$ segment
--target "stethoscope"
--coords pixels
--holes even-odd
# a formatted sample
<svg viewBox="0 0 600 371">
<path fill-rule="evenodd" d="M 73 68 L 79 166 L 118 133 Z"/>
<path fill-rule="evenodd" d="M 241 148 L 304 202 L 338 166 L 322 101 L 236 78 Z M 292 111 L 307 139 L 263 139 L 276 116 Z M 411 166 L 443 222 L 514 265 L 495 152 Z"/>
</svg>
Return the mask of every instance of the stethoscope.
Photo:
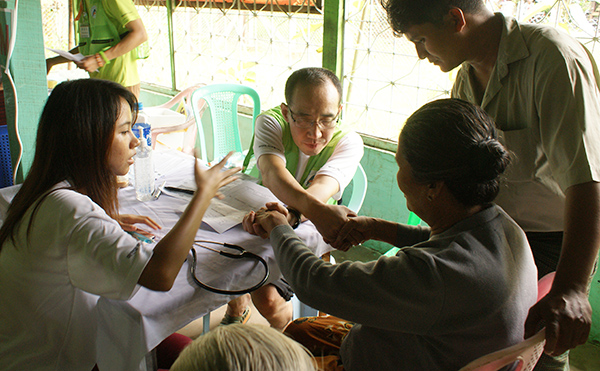
<svg viewBox="0 0 600 371">
<path fill-rule="evenodd" d="M 226 295 L 235 295 L 249 293 L 263 286 L 269 277 L 269 269 L 266 261 L 260 256 L 247 251 L 240 246 L 233 244 L 213 241 L 201 240 L 195 240 L 194 245 L 198 246 L 217 253 L 228 258 L 235 259 L 242 259 L 246 258 L 258 261 L 262 264 L 265 270 L 264 276 L 259 283 L 249 288 L 241 290 L 225 290 L 216 288 L 205 284 L 198 280 L 195 273 L 196 271 L 197 254 L 194 247 L 191 248 L 192 260 L 190 267 L 190 271 L 193 281 L 202 288 L 215 293 Z M 218 250 L 204 245 L 202 243 L 220 245 L 237 251 L 240 253 L 234 253 Z"/>
</svg>

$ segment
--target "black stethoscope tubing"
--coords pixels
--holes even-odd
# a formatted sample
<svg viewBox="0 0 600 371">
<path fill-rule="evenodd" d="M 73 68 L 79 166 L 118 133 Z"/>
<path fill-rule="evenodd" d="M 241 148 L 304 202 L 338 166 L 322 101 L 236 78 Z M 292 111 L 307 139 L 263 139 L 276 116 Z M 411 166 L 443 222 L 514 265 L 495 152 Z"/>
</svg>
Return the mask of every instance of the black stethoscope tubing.
<svg viewBox="0 0 600 371">
<path fill-rule="evenodd" d="M 195 240 L 194 244 L 217 253 L 223 256 L 234 259 L 250 258 L 259 262 L 262 264 L 265 270 L 265 275 L 259 283 L 249 288 L 241 290 L 225 290 L 213 287 L 203 283 L 197 279 L 195 272 L 196 272 L 196 264 L 197 260 L 196 251 L 194 247 L 191 248 L 192 257 L 192 261 L 190 264 L 190 271 L 193 281 L 199 286 L 204 289 L 218 294 L 229 295 L 239 295 L 249 293 L 263 286 L 268 279 L 269 275 L 269 268 L 266 261 L 260 256 L 247 251 L 240 246 L 228 243 L 204 240 Z M 207 243 L 221 245 L 225 247 L 239 251 L 239 254 L 232 253 L 215 249 L 203 245 L 200 243 Z"/>
</svg>

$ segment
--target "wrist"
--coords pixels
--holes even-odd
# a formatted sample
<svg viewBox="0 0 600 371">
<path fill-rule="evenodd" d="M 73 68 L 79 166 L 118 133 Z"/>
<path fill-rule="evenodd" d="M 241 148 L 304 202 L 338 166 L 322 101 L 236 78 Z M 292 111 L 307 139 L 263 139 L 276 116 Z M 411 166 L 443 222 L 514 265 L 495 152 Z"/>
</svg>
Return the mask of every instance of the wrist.
<svg viewBox="0 0 600 371">
<path fill-rule="evenodd" d="M 281 221 L 274 218 L 267 218 L 262 226 L 267 233 L 268 237 L 270 237 L 272 230 L 281 225 L 286 225 L 287 223 Z"/>
<path fill-rule="evenodd" d="M 211 194 L 205 190 L 198 188 L 194 193 L 191 200 L 190 200 L 189 204 L 192 204 L 196 206 L 204 207 L 204 205 L 207 209 L 212 200 L 216 195 L 215 194 Z"/>
<path fill-rule="evenodd" d="M 301 219 L 301 213 L 293 208 L 287 207 L 288 211 L 288 221 L 290 225 L 293 229 L 295 229 L 300 225 Z"/>
<path fill-rule="evenodd" d="M 108 64 L 112 61 L 106 56 L 104 51 L 100 51 L 96 54 L 99 55 L 102 60 L 104 63 L 104 65 Z"/>
</svg>

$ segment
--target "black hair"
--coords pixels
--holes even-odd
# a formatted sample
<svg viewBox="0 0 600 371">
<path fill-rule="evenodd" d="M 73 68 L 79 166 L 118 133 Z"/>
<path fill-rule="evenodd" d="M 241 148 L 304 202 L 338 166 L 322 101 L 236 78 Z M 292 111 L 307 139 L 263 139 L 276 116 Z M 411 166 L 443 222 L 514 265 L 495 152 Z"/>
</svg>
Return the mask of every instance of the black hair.
<svg viewBox="0 0 600 371">
<path fill-rule="evenodd" d="M 325 68 L 313 67 L 307 67 L 309 68 L 304 68 L 294 71 L 289 77 L 286 82 L 285 89 L 286 104 L 291 105 L 292 103 L 292 97 L 297 86 L 318 86 L 323 84 L 329 80 L 335 87 L 338 92 L 340 102 L 341 104 L 342 92 L 342 86 L 340 80 L 333 72 Z"/>
<path fill-rule="evenodd" d="M 486 204 L 494 200 L 500 189 L 500 177 L 510 162 L 510 154 L 499 141 L 493 120 L 483 109 L 465 101 L 457 99 L 444 99 L 431 102 L 421 107 L 408 118 L 399 138 L 399 154 L 403 156 L 412 168 L 412 173 L 416 181 L 425 184 L 442 180 L 456 199 L 466 206 Z"/>
<path fill-rule="evenodd" d="M 117 217 L 118 210 L 116 176 L 111 171 L 108 164 L 109 152 L 115 132 L 115 125 L 121 113 L 122 99 L 128 104 L 132 112 L 132 123 L 137 115 L 137 99 L 132 93 L 120 85 L 111 81 L 94 79 L 81 79 L 61 83 L 54 88 L 45 105 L 39 121 L 34 159 L 26 179 L 9 207 L 7 217 L 0 230 L 0 247 L 8 237 L 12 238 L 20 221 L 30 207 L 44 195 L 59 182 L 67 180 L 75 190 L 84 190 L 86 195 L 99 205 L 113 218 Z"/>
<path fill-rule="evenodd" d="M 435 25 L 441 25 L 445 15 L 447 15 L 451 8 L 458 8 L 467 13 L 476 13 L 485 6 L 482 0 L 380 0 L 383 7 L 386 10 L 389 24 L 396 35 L 400 35 L 406 32 L 412 25 L 420 25 L 426 23 L 431 23 Z"/>
</svg>

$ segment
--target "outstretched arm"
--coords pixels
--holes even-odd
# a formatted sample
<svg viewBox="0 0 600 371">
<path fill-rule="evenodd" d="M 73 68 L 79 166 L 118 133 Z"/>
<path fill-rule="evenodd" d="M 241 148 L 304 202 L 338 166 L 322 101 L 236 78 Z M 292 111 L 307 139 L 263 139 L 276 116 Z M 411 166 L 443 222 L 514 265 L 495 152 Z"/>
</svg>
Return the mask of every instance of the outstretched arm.
<svg viewBox="0 0 600 371">
<path fill-rule="evenodd" d="M 410 246 L 425 240 L 429 238 L 430 231 L 428 227 L 406 225 L 378 218 L 362 217 L 353 217 L 348 220 L 341 229 L 336 239 L 332 244 L 334 248 L 345 251 L 349 249 L 351 246 L 360 244 L 368 240 L 379 240 L 398 247 Z"/>
<path fill-rule="evenodd" d="M 325 202 L 339 190 L 339 185 L 337 181 L 331 177 L 324 175 L 317 175 L 307 189 L 304 189 L 287 169 L 283 160 L 278 156 L 269 154 L 265 154 L 259 158 L 258 163 L 261 173 L 263 184 L 268 188 L 283 202 L 287 205 L 305 214 L 304 211 L 308 211 L 314 206 Z"/>
<path fill-rule="evenodd" d="M 54 57 L 46 59 L 47 74 L 51 70 L 53 66 L 60 64 L 66 63 L 72 61 L 60 55 Z M 72 54 L 78 54 L 79 52 L 79 47 L 76 47 L 68 51 Z"/>
<path fill-rule="evenodd" d="M 558 355 L 587 341 L 591 325 L 591 308 L 588 298 L 588 289 L 590 276 L 597 258 L 600 245 L 600 183 L 590 182 L 569 187 L 566 192 L 565 223 L 562 250 L 552 288 L 550 292 L 535 305 L 531 308 L 525 325 L 525 336 L 529 337 L 535 333 L 539 322 L 544 321 L 546 326 L 546 339 L 545 352 L 552 355 Z"/>
<path fill-rule="evenodd" d="M 266 154 L 259 157 L 258 163 L 261 173 L 263 184 L 273 192 L 275 196 L 290 207 L 300 212 L 302 216 L 312 221 L 326 240 L 331 241 L 335 240 L 337 232 L 346 220 L 348 215 L 354 215 L 349 209 L 325 204 L 327 200 L 339 191 L 339 183 L 331 177 L 324 175 L 317 175 L 308 189 L 303 188 L 286 168 L 283 160 L 276 155 Z M 255 230 L 255 213 L 250 213 L 244 219 L 244 228 L 249 232 L 255 234 L 262 234 L 260 230 Z M 295 216 L 289 212 L 287 216 L 288 222 L 293 223 Z"/>
<path fill-rule="evenodd" d="M 194 241 L 197 231 L 201 224 L 203 216 L 210 203 L 211 199 L 215 196 L 219 188 L 231 182 L 237 178 L 231 176 L 241 169 L 237 168 L 222 171 L 231 153 L 218 164 L 207 170 L 201 170 L 197 160 L 195 162 L 195 179 L 198 188 L 180 219 L 173 228 L 154 248 L 153 255 L 139 278 L 138 283 L 152 290 L 165 291 L 170 289 Z"/>
</svg>

